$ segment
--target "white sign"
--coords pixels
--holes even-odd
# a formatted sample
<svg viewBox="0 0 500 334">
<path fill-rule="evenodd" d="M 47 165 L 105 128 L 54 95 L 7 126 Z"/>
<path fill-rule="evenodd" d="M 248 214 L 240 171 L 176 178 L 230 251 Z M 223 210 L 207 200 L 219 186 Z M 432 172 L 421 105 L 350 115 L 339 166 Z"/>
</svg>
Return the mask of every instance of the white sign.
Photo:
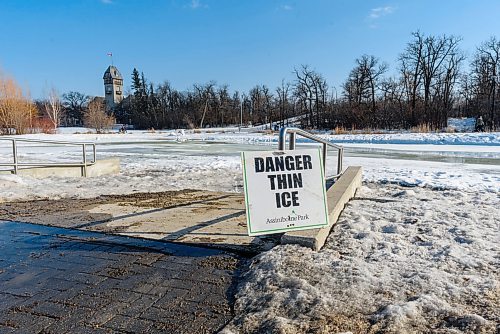
<svg viewBox="0 0 500 334">
<path fill-rule="evenodd" d="M 318 228 L 328 226 L 328 214 L 325 189 L 325 183 L 320 149 L 313 149 L 282 151 L 264 151 L 242 152 L 242 157 L 246 211 L 248 232 L 250 236 L 283 232 L 285 231 Z"/>
</svg>

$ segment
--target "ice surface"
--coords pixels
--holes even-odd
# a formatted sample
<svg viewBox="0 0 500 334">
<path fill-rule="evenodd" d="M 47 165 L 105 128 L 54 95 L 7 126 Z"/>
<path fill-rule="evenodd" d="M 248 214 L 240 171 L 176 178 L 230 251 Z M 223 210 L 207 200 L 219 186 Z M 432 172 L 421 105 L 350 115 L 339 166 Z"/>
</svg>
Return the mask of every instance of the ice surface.
<svg viewBox="0 0 500 334">
<path fill-rule="evenodd" d="M 0 201 L 71 197 L 94 197 L 104 194 L 120 194 L 136 192 L 160 191 L 190 188 L 220 191 L 242 191 L 242 181 L 239 152 L 245 150 L 267 150 L 276 148 L 277 136 L 261 133 L 214 131 L 199 133 L 177 130 L 156 132 L 132 131 L 125 134 L 87 134 L 85 129 L 67 128 L 54 135 L 37 134 L 16 137 L 34 139 L 97 142 L 98 159 L 117 157 L 121 159 L 121 174 L 116 176 L 104 176 L 86 179 L 62 178 L 34 179 L 27 176 L 7 179 L 3 175 L 0 184 Z M 323 135 L 333 141 L 345 140 L 345 145 L 365 151 L 347 151 L 344 166 L 361 165 L 364 169 L 364 179 L 371 182 L 404 184 L 411 186 L 425 186 L 433 188 L 460 189 L 495 192 L 500 191 L 500 145 L 500 133 L 476 134 L 406 134 L 337 136 Z M 22 161 L 81 161 L 81 148 L 68 146 L 50 147 L 39 144 L 21 144 L 18 157 Z M 12 161 L 10 142 L 0 140 L 0 161 Z M 395 142 L 402 141 L 420 142 L 423 144 L 372 144 L 373 141 Z M 331 155 L 328 165 L 328 174 L 335 174 L 336 158 Z M 442 139 L 438 142 L 450 145 L 433 145 L 438 135 Z M 406 153 L 410 150 L 419 154 L 409 157 Z M 442 158 L 443 151 L 447 155 Z"/>
</svg>

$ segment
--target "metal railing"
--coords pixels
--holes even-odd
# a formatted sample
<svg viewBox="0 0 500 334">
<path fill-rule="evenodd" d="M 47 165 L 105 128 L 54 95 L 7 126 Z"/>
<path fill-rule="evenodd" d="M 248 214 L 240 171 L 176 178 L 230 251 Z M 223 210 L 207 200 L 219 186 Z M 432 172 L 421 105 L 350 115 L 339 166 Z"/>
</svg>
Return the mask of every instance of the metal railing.
<svg viewBox="0 0 500 334">
<path fill-rule="evenodd" d="M 280 130 L 278 149 L 281 150 L 286 150 L 286 138 L 289 133 L 289 150 L 294 150 L 296 145 L 296 136 L 299 135 L 314 141 L 322 144 L 323 167 L 325 174 L 325 180 L 336 179 L 342 175 L 342 168 L 343 153 L 344 149 L 342 146 L 334 144 L 330 142 L 312 134 L 304 130 L 297 128 L 289 128 L 285 127 Z M 332 147 L 338 150 L 337 174 L 332 176 L 326 176 L 326 165 L 327 151 L 328 147 Z"/>
<path fill-rule="evenodd" d="M 75 142 L 63 141 L 41 140 L 30 139 L 8 138 L 0 138 L 0 141 L 10 141 L 12 144 L 12 149 L 13 163 L 0 163 L 0 167 L 12 167 L 13 174 L 17 174 L 20 169 L 34 167 L 82 167 L 82 176 L 87 177 L 87 167 L 96 164 L 96 144 L 91 142 Z M 18 142 L 37 143 L 60 145 L 81 146 L 82 148 L 82 162 L 20 162 L 18 155 Z M 92 147 L 92 160 L 87 160 L 87 147 Z"/>
</svg>

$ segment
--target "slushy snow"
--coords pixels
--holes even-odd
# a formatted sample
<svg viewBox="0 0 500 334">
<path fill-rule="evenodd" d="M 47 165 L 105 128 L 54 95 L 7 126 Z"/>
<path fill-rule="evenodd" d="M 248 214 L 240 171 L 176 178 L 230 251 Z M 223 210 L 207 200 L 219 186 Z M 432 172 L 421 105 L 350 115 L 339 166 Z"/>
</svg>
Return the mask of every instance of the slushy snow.
<svg viewBox="0 0 500 334">
<path fill-rule="evenodd" d="M 498 194 L 437 190 L 365 183 L 354 200 L 349 203 L 323 249 L 319 253 L 296 245 L 279 246 L 255 258 L 238 289 L 235 318 L 222 333 L 338 333 L 347 331 L 356 333 L 495 333 L 500 322 L 499 222 L 500 204 Z"/>
</svg>

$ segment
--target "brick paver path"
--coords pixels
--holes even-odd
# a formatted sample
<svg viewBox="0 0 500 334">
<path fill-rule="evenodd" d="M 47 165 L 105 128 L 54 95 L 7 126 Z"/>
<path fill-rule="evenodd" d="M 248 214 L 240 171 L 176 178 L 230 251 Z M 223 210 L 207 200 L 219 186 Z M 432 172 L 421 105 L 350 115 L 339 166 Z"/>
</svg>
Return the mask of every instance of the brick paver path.
<svg viewBox="0 0 500 334">
<path fill-rule="evenodd" d="M 21 223 L 0 221 L 0 333 L 215 333 L 232 318 L 231 302 L 239 268 L 243 265 L 244 259 L 232 254 L 201 248 L 115 236 Z"/>
</svg>

